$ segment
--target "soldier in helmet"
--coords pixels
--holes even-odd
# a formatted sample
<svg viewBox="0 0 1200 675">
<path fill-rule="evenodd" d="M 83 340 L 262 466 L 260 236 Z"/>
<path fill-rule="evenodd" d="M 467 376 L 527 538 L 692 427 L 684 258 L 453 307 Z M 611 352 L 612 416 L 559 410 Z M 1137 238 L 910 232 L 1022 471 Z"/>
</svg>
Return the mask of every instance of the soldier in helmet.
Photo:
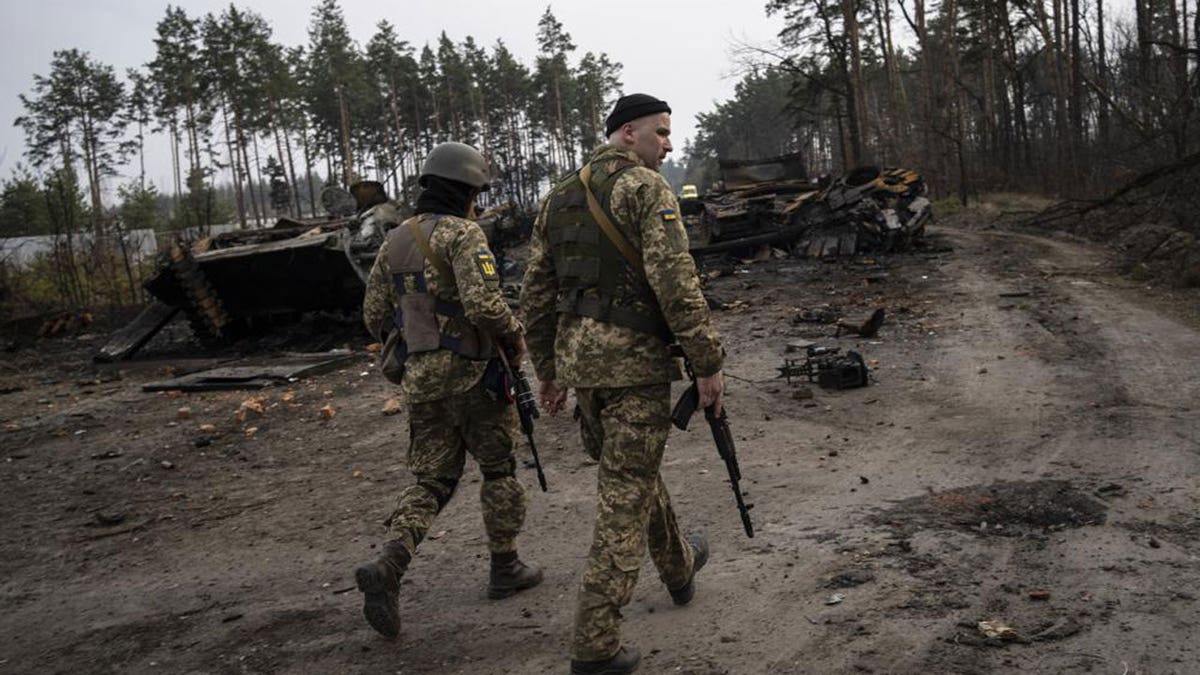
<svg viewBox="0 0 1200 675">
<path fill-rule="evenodd" d="M 670 423 L 670 382 L 681 377 L 668 346 L 676 340 L 694 365 L 702 404 L 721 406 L 723 353 L 703 297 L 674 194 L 657 170 L 670 149 L 670 108 L 665 102 L 641 93 L 620 98 L 605 124 L 609 142 L 596 150 L 581 169 L 555 185 L 545 199 L 533 233 L 521 297 L 531 355 L 541 386 L 542 405 L 552 413 L 564 407 L 568 387 L 574 387 L 584 447 L 599 463 L 598 506 L 592 543 L 579 591 L 572 650 L 572 674 L 634 672 L 641 656 L 620 641 L 620 608 L 629 603 L 647 547 L 663 583 L 677 606 L 691 602 L 695 575 L 708 559 L 708 544 L 701 535 L 682 537 L 660 470 Z"/>
<path fill-rule="evenodd" d="M 481 229 L 469 218 L 477 195 L 489 188 L 490 170 L 486 160 L 471 146 L 450 142 L 437 145 L 426 158 L 419 180 L 423 189 L 416 202 L 415 215 L 389 231 L 369 275 L 363 310 L 368 329 L 385 344 L 385 369 L 403 391 L 409 416 L 410 438 L 407 461 L 416 482 L 402 492 L 387 522 L 388 538 L 379 557 L 356 568 L 356 584 L 364 596 L 364 615 L 373 629 L 392 639 L 399 633 L 398 592 L 401 578 L 435 518 L 454 493 L 469 453 L 483 474 L 480 496 L 491 561 L 487 595 L 496 600 L 540 584 L 542 570 L 519 560 L 515 543 L 526 515 L 524 490 L 515 477 L 516 414 L 500 378 L 497 349 L 518 362 L 526 350 L 521 327 L 501 296 L 499 272 Z"/>
</svg>

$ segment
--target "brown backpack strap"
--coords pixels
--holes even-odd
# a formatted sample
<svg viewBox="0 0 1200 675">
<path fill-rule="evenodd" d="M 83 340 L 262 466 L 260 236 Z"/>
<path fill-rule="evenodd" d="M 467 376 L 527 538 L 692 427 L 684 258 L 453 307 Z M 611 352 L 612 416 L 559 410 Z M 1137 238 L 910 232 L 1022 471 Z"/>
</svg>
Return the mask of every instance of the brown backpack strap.
<svg viewBox="0 0 1200 675">
<path fill-rule="evenodd" d="M 590 188 L 591 168 L 590 162 L 582 168 L 579 174 L 590 212 L 608 239 L 620 252 L 639 276 L 644 276 L 644 265 L 640 254 L 627 239 L 614 225 L 600 205 Z"/>
</svg>

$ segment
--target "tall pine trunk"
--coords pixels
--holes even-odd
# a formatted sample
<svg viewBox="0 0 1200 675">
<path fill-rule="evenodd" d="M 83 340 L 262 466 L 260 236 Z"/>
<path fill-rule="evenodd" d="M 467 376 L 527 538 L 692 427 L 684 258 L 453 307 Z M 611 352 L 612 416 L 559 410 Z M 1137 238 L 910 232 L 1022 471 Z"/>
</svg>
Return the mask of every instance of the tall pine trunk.
<svg viewBox="0 0 1200 675">
<path fill-rule="evenodd" d="M 856 165 L 863 163 L 869 135 L 866 112 L 865 89 L 863 84 L 860 37 L 860 29 L 857 13 L 857 0 L 842 0 L 842 8 L 849 59 L 846 71 L 847 97 L 847 109 L 850 135 L 854 158 L 851 164 Z"/>
<path fill-rule="evenodd" d="M 1106 48 L 1106 28 L 1104 20 L 1104 0 L 1096 0 L 1097 16 L 1098 68 L 1097 76 L 1100 88 L 1107 92 L 1109 88 Z M 1102 151 L 1106 151 L 1110 146 L 1110 128 L 1109 105 L 1102 100 L 1098 107 L 1098 124 L 1099 146 Z"/>
<path fill-rule="evenodd" d="M 241 178 L 241 168 L 236 147 L 230 133 L 230 126 L 227 104 L 222 103 L 222 113 L 224 124 L 224 133 L 228 150 L 229 164 L 234 184 L 239 227 L 245 229 L 247 225 L 245 200 L 243 193 Z"/>
</svg>

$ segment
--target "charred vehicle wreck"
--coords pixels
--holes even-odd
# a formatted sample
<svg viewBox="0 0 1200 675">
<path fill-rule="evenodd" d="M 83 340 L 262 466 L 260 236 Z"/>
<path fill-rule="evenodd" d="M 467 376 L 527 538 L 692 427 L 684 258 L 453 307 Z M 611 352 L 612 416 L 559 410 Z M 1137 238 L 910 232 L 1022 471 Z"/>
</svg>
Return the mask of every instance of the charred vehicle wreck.
<svg viewBox="0 0 1200 675">
<path fill-rule="evenodd" d="M 794 255 L 819 258 L 859 253 L 903 251 L 920 239 L 932 214 L 925 181 L 919 173 L 911 169 L 863 166 L 836 177 L 806 178 L 800 155 L 793 154 L 758 161 L 721 160 L 722 185 L 697 199 L 682 199 L 681 208 L 688 224 L 693 256 L 742 250 L 767 244 L 786 249 Z"/>
<path fill-rule="evenodd" d="M 328 188 L 321 194 L 327 217 L 301 220 L 282 218 L 269 228 L 228 232 L 191 241 L 176 240 L 161 254 L 155 274 L 143 284 L 154 300 L 125 328 L 115 333 L 94 357 L 99 362 L 129 359 L 181 311 L 186 316 L 196 338 L 209 346 L 228 342 L 272 325 L 292 322 L 307 312 L 337 313 L 352 319 L 361 308 L 367 275 L 389 224 L 399 222 L 408 214 L 383 194 L 381 184 L 353 185 L 354 196 L 339 188 Z M 502 204 L 483 212 L 476 220 L 493 237 L 511 220 L 511 204 Z"/>
</svg>

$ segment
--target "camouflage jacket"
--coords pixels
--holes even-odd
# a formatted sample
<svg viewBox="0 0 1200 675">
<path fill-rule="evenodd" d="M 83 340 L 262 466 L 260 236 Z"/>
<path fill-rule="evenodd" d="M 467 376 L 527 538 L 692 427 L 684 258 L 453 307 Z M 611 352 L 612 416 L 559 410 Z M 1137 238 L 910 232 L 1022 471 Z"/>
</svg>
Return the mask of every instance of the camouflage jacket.
<svg viewBox="0 0 1200 675">
<path fill-rule="evenodd" d="M 430 292 L 438 298 L 461 304 L 467 319 L 480 329 L 507 344 L 514 343 L 521 332 L 521 327 L 500 293 L 500 277 L 483 233 L 474 221 L 444 215 L 432 232 L 430 246 L 452 271 L 453 279 L 444 279 L 428 260 L 425 264 L 425 275 Z M 484 373 L 486 361 L 470 360 L 446 349 L 409 355 L 400 389 L 410 403 L 428 402 L 466 391 L 476 384 Z M 369 331 L 381 342 L 392 328 L 395 309 L 399 300 L 388 264 L 388 243 L 386 239 L 378 252 L 368 278 L 363 307 L 363 317 Z"/>
<path fill-rule="evenodd" d="M 571 387 L 621 387 L 668 382 L 680 378 L 679 368 L 661 339 L 647 333 L 577 315 L 556 313 L 558 287 L 547 237 L 547 198 L 535 223 L 520 301 L 527 328 L 526 340 L 539 380 L 554 380 Z M 644 165 L 633 151 L 605 144 L 596 150 L 588 162 L 622 159 L 638 163 L 616 179 L 608 203 L 615 224 L 642 256 L 646 278 L 667 323 L 700 376 L 711 376 L 721 369 L 723 354 L 698 278 L 679 213 L 677 201 L 664 178 Z"/>
</svg>

